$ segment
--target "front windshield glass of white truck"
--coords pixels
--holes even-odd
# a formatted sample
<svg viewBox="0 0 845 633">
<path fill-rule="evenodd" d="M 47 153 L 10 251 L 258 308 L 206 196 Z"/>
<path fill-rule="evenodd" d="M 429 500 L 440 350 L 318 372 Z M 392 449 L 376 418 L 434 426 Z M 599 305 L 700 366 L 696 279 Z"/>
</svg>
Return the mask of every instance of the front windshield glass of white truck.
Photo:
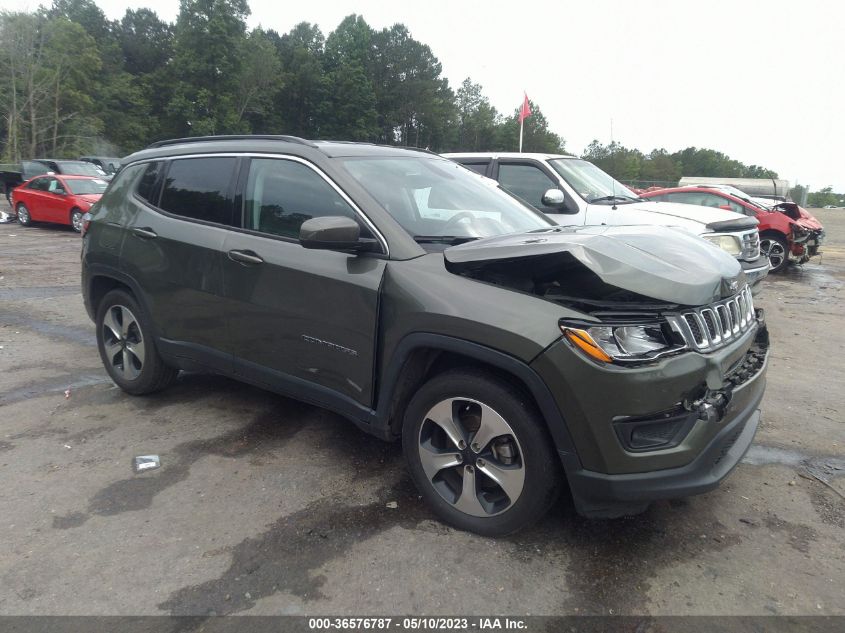
<svg viewBox="0 0 845 633">
<path fill-rule="evenodd" d="M 563 178 L 587 203 L 608 204 L 623 204 L 638 201 L 639 197 L 625 186 L 591 163 L 578 159 L 552 159 L 548 162 Z"/>
</svg>

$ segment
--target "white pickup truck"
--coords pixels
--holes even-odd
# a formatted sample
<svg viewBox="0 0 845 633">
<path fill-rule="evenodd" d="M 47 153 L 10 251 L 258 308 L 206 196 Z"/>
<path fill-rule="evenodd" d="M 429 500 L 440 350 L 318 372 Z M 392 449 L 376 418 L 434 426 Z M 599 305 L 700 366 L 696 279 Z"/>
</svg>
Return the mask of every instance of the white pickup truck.
<svg viewBox="0 0 845 633">
<path fill-rule="evenodd" d="M 480 174 L 498 181 L 500 186 L 546 214 L 560 225 L 660 225 L 680 228 L 709 240 L 738 259 L 755 294 L 769 269 L 768 259 L 760 255 L 757 219 L 717 208 L 700 208 L 678 203 L 646 201 L 588 161 L 565 155 L 528 153 L 448 153 L 442 155 Z"/>
</svg>

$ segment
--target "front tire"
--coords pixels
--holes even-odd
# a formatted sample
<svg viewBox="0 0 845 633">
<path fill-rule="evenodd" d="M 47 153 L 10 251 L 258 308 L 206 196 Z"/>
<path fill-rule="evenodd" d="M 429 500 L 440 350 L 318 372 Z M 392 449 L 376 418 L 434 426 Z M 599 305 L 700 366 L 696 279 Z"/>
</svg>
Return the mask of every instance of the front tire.
<svg viewBox="0 0 845 633">
<path fill-rule="evenodd" d="M 761 237 L 760 246 L 760 252 L 768 258 L 770 266 L 770 273 L 777 273 L 783 271 L 788 264 L 788 246 L 786 240 L 782 237 L 778 235 L 767 234 Z"/>
<path fill-rule="evenodd" d="M 179 371 L 166 365 L 157 350 L 146 315 L 132 295 L 123 290 L 112 290 L 103 298 L 98 309 L 96 320 L 98 349 L 106 371 L 115 383 L 126 392 L 135 395 L 149 394 L 163 389 L 172 384 Z"/>
<path fill-rule="evenodd" d="M 499 536 L 513 533 L 534 523 L 544 515 L 557 497 L 561 477 L 560 466 L 543 421 L 532 400 L 519 389 L 489 373 L 473 369 L 448 371 L 431 379 L 413 397 L 406 410 L 402 431 L 403 451 L 413 479 L 422 496 L 443 521 L 458 528 L 487 536 Z"/>
<path fill-rule="evenodd" d="M 31 215 L 28 209 L 24 203 L 20 202 L 16 207 L 16 211 L 19 224 L 23 226 L 31 226 L 32 222 Z"/>
</svg>

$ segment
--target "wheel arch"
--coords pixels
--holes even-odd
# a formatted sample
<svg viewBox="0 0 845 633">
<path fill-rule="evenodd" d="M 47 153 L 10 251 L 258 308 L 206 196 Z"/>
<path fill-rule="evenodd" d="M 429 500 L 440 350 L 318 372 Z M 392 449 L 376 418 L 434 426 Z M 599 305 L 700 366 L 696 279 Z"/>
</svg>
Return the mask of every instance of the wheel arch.
<svg viewBox="0 0 845 633">
<path fill-rule="evenodd" d="M 101 302 L 107 293 L 115 289 L 123 289 L 132 295 L 146 313 L 150 313 L 145 296 L 131 278 L 111 268 L 96 266 L 89 270 L 84 283 L 85 303 L 90 319 L 95 320 Z"/>
<path fill-rule="evenodd" d="M 788 243 L 789 243 L 789 236 L 782 231 L 774 228 L 768 228 L 760 231 L 759 232 L 761 239 L 767 237 L 776 237 L 781 239 Z"/>
<path fill-rule="evenodd" d="M 415 333 L 407 336 L 400 341 L 390 363 L 382 370 L 376 415 L 384 429 L 385 436 L 396 438 L 401 435 L 402 414 L 415 391 L 430 378 L 447 369 L 464 366 L 482 369 L 516 384 L 530 396 L 540 413 L 560 455 L 570 455 L 577 460 L 577 454 L 571 435 L 550 391 L 539 375 L 524 362 L 503 352 L 472 342 L 443 335 L 426 333 Z"/>
</svg>

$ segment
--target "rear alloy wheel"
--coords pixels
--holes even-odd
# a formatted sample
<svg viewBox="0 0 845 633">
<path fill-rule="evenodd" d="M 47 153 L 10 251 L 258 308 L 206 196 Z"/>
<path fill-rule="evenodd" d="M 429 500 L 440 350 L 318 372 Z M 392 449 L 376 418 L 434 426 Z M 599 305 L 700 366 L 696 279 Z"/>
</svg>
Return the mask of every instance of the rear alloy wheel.
<svg viewBox="0 0 845 633">
<path fill-rule="evenodd" d="M 542 517 L 556 496 L 560 477 L 558 465 L 551 441 L 532 402 L 510 385 L 494 376 L 473 370 L 447 372 L 432 379 L 419 390 L 408 406 L 403 427 L 403 449 L 416 485 L 424 497 L 443 520 L 459 528 L 490 536 L 509 534 L 529 525 Z"/>
<path fill-rule="evenodd" d="M 114 382 L 126 392 L 136 395 L 140 395 L 158 391 L 170 385 L 175 379 L 178 371 L 166 365 L 158 353 L 145 320 L 145 316 L 135 299 L 124 290 L 113 290 L 104 297 L 98 309 L 96 322 L 98 347 L 104 367 Z"/>
<path fill-rule="evenodd" d="M 80 233 L 82 229 L 83 217 L 83 213 L 80 209 L 74 208 L 71 212 L 70 217 L 70 221 L 73 228 L 76 232 Z"/>
<path fill-rule="evenodd" d="M 776 273 L 784 269 L 788 262 L 788 247 L 786 241 L 779 236 L 767 235 L 760 240 L 760 249 L 761 253 L 768 258 L 770 266 L 770 273 Z"/>
<path fill-rule="evenodd" d="M 32 223 L 31 216 L 29 211 L 25 204 L 22 202 L 17 205 L 16 209 L 18 221 L 22 226 L 30 226 Z"/>
</svg>

